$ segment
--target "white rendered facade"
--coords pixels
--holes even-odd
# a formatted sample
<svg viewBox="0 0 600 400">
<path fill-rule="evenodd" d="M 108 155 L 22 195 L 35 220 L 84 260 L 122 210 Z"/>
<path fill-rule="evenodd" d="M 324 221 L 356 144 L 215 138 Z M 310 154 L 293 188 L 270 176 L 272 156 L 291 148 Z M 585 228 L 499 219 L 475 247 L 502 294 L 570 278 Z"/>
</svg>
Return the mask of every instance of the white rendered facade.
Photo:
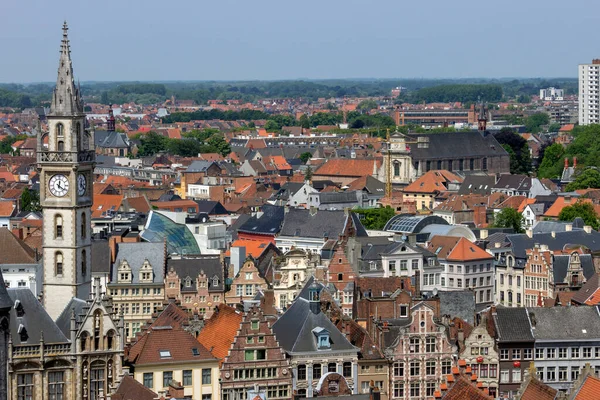
<svg viewBox="0 0 600 400">
<path fill-rule="evenodd" d="M 596 59 L 590 64 L 580 64 L 578 68 L 579 84 L 579 124 L 582 125 L 596 124 L 600 123 L 600 94 L 599 90 L 600 66 L 600 60 Z"/>
</svg>

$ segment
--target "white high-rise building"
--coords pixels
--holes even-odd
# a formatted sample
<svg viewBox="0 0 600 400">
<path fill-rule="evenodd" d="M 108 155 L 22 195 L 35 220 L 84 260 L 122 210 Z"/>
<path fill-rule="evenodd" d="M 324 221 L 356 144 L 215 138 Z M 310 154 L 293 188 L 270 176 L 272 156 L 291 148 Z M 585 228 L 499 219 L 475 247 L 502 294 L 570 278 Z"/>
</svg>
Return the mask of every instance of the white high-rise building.
<svg viewBox="0 0 600 400">
<path fill-rule="evenodd" d="M 600 89 L 599 85 L 600 71 L 600 59 L 594 59 L 591 64 L 580 64 L 578 73 L 579 77 L 579 125 L 597 124 L 600 123 Z"/>
</svg>

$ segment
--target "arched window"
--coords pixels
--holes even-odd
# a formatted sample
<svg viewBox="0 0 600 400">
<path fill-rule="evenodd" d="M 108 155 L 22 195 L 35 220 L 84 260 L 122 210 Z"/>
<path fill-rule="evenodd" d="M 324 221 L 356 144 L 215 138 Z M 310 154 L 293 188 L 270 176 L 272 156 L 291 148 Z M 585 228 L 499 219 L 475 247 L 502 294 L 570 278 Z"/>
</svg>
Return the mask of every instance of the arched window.
<svg viewBox="0 0 600 400">
<path fill-rule="evenodd" d="M 87 230 L 86 228 L 87 224 L 87 220 L 86 213 L 84 212 L 82 212 L 81 217 L 81 236 L 84 240 L 86 237 Z"/>
<path fill-rule="evenodd" d="M 100 397 L 100 391 L 106 392 L 104 385 L 105 381 L 105 366 L 104 362 L 100 361 L 94 361 L 90 367 L 90 373 L 89 396 L 89 400 L 98 400 Z"/>
<path fill-rule="evenodd" d="M 400 177 L 400 169 L 401 163 L 399 161 L 395 161 L 394 164 L 394 176 L 398 177 L 399 175 Z"/>
<path fill-rule="evenodd" d="M 82 257 L 81 262 L 81 267 L 82 275 L 85 277 L 87 274 L 87 257 L 86 250 L 82 250 L 81 257 Z"/>
<path fill-rule="evenodd" d="M 112 350 L 115 344 L 115 337 L 116 335 L 114 330 L 110 330 L 107 334 L 107 342 L 106 349 L 108 350 Z"/>
<path fill-rule="evenodd" d="M 64 127 L 62 123 L 58 123 L 55 129 L 57 138 L 58 137 L 64 137 Z"/>
<path fill-rule="evenodd" d="M 60 252 L 56 252 L 55 255 L 55 275 L 60 276 L 62 276 L 63 272 L 63 254 Z"/>
<path fill-rule="evenodd" d="M 79 123 L 78 121 L 75 126 L 76 132 L 75 138 L 72 138 L 72 140 L 77 140 L 77 146 L 78 150 L 81 150 L 82 146 L 81 126 L 81 125 L 80 121 Z"/>
<path fill-rule="evenodd" d="M 62 239 L 63 237 L 63 220 L 62 215 L 58 214 L 56 215 L 55 216 L 55 239 Z"/>
<path fill-rule="evenodd" d="M 81 333 L 80 340 L 80 351 L 82 352 L 87 351 L 89 350 L 88 345 L 89 334 L 85 331 Z"/>
<path fill-rule="evenodd" d="M 57 151 L 64 151 L 64 141 L 58 141 Z"/>
</svg>

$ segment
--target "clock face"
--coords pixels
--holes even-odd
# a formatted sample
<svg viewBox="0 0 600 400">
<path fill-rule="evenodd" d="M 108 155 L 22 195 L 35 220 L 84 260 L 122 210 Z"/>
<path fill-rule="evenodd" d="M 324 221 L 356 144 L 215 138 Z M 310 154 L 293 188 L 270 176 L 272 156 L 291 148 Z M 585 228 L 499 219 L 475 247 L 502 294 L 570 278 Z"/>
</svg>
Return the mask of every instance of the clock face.
<svg viewBox="0 0 600 400">
<path fill-rule="evenodd" d="M 77 178 L 77 184 L 78 194 L 79 196 L 83 196 L 86 192 L 86 186 L 87 184 L 85 175 L 81 174 L 79 174 Z"/>
<path fill-rule="evenodd" d="M 61 174 L 53 175 L 49 181 L 49 189 L 52 194 L 57 197 L 61 197 L 65 196 L 68 192 L 69 188 L 69 182 L 66 176 Z"/>
</svg>

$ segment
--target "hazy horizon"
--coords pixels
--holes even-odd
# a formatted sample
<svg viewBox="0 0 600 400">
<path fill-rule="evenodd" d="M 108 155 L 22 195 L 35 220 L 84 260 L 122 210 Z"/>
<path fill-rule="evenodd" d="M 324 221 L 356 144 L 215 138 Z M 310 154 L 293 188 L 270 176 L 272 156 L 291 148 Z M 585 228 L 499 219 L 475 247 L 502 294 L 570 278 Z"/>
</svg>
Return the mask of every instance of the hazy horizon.
<svg viewBox="0 0 600 400">
<path fill-rule="evenodd" d="M 55 80 L 63 19 L 68 21 L 75 76 L 83 82 L 280 81 L 308 80 L 493 79 L 577 78 L 577 65 L 600 57 L 600 49 L 592 45 L 600 19 L 600 3 L 529 0 L 525 11 L 523 1 L 507 0 L 502 3 L 468 0 L 453 3 L 440 0 L 431 0 L 427 5 L 386 0 L 365 3 L 357 0 L 306 1 L 299 3 L 265 0 L 254 2 L 223 0 L 218 2 L 176 1 L 169 4 L 155 0 L 108 1 L 92 3 L 71 0 L 43 1 L 4 0 L 3 10 L 6 17 L 0 27 L 0 36 L 4 38 L 3 61 L 0 65 L 0 83 L 49 83 Z"/>
</svg>

